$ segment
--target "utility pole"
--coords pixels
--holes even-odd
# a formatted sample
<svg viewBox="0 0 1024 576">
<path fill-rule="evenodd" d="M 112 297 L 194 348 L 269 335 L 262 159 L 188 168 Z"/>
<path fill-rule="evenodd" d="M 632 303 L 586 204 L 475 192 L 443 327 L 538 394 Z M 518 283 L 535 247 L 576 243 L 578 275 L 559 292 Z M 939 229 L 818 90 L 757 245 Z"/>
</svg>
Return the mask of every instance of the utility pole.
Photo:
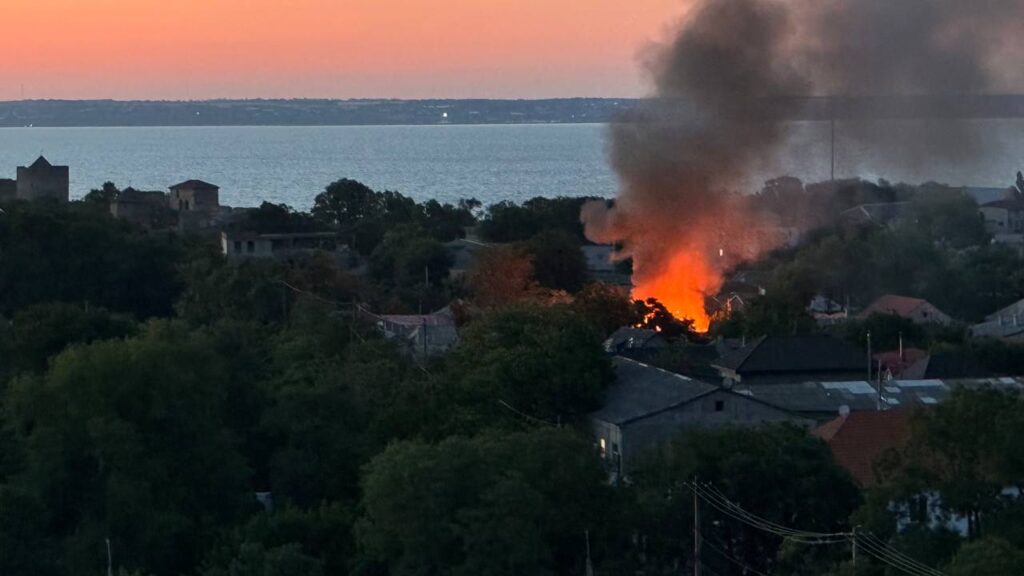
<svg viewBox="0 0 1024 576">
<path fill-rule="evenodd" d="M 107 556 L 107 575 L 112 576 L 112 561 L 111 546 L 109 537 L 105 539 Z"/>
<path fill-rule="evenodd" d="M 830 175 L 830 181 L 834 183 L 835 181 L 835 168 L 836 152 L 835 148 L 836 142 L 836 128 L 835 105 L 835 97 L 830 95 L 829 99 L 830 121 L 830 154 L 831 158 Z"/>
<path fill-rule="evenodd" d="M 872 359 L 871 332 L 868 330 L 866 340 L 867 338 L 867 381 L 870 383 L 872 379 Z"/>
<path fill-rule="evenodd" d="M 702 576 L 702 555 L 701 553 L 702 545 L 700 511 L 699 497 L 696 489 L 697 481 L 695 477 L 693 481 L 694 505 L 694 576 Z"/>
<path fill-rule="evenodd" d="M 591 557 L 589 535 L 589 530 L 585 530 L 586 554 L 586 561 L 585 572 L 586 576 L 594 576 L 593 567 Z"/>
<path fill-rule="evenodd" d="M 853 528 L 851 541 L 852 543 L 852 564 L 855 569 L 857 562 L 857 528 L 856 526 Z"/>
</svg>

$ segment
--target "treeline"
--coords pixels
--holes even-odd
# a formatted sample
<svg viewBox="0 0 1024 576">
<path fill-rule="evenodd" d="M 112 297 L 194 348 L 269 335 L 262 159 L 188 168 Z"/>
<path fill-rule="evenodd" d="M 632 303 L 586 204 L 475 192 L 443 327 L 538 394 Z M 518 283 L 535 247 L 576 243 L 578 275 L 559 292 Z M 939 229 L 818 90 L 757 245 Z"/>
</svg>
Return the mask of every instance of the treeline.
<svg viewBox="0 0 1024 576">
<path fill-rule="evenodd" d="M 244 226 L 333 230 L 369 262 L 366 275 L 322 255 L 292 262 L 226 261 L 211 241 L 136 231 L 90 203 L 6 205 L 0 217 L 0 558 L 0 574 L 64 575 L 102 573 L 109 563 L 118 574 L 205 575 L 587 574 L 589 562 L 596 574 L 667 574 L 692 569 L 692 497 L 684 483 L 698 476 L 745 509 L 777 524 L 824 532 L 846 532 L 859 524 L 901 551 L 951 574 L 1017 574 L 1023 538 L 1012 519 L 1022 513 L 1017 499 L 1002 496 L 1021 477 L 1014 438 L 1022 433 L 1019 399 L 987 392 L 962 396 L 917 420 L 909 450 L 894 455 L 885 471 L 890 489 L 863 494 L 835 463 L 826 445 L 797 428 L 732 429 L 689 434 L 645 460 L 626 483 L 613 486 L 590 434 L 586 415 L 601 406 L 614 374 L 600 341 L 614 329 L 665 311 L 632 302 L 621 290 L 585 279 L 576 286 L 544 279 L 543 234 L 558 234 L 573 245 L 549 260 L 562 273 L 579 257 L 578 227 L 558 201 L 535 201 L 525 208 L 549 214 L 545 227 L 499 238 L 513 242 L 484 249 L 462 282 L 445 276 L 443 263 L 431 270 L 434 254 L 480 214 L 474 204 L 432 206 L 342 180 L 325 190 L 309 215 L 267 204 Z M 802 545 L 707 512 L 703 530 L 722 555 L 705 549 L 703 561 L 713 573 L 885 574 L 886 564 L 865 559 L 849 567 L 849 547 Z M 460 296 L 461 343 L 447 355 L 427 362 L 409 356 L 351 308 L 353 300 L 398 310 Z M 923 515 L 898 532 L 895 513 L 926 491 L 940 494 L 939 511 L 976 518 L 968 545 Z M 502 209 L 492 209 L 480 226 L 516 231 L 498 223 Z"/>
</svg>

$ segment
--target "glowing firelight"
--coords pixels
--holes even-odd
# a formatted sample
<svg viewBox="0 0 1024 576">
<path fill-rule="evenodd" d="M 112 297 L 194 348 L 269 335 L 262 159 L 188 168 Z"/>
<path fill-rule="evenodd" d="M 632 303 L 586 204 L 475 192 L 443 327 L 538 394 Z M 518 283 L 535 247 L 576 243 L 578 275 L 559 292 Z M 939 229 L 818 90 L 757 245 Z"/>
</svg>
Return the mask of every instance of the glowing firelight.
<svg viewBox="0 0 1024 576">
<path fill-rule="evenodd" d="M 636 284 L 632 292 L 632 298 L 642 300 L 653 297 L 660 301 L 673 316 L 680 319 L 692 319 L 694 329 L 699 332 L 706 332 L 709 328 L 711 320 L 705 308 L 705 294 L 716 294 L 722 283 L 722 277 L 719 271 L 709 263 L 706 255 L 699 250 L 678 251 L 663 268 L 656 274 L 635 275 L 634 278 L 645 278 Z"/>
</svg>

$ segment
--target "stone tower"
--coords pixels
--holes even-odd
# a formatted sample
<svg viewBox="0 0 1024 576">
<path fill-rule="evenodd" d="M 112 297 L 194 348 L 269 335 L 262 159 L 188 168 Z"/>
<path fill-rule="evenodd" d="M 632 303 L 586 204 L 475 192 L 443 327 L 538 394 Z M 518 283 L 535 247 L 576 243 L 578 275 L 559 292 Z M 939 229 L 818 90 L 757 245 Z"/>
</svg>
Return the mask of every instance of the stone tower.
<svg viewBox="0 0 1024 576">
<path fill-rule="evenodd" d="M 62 202 L 69 202 L 69 168 L 65 166 L 53 166 L 41 155 L 33 164 L 28 167 L 17 166 L 17 174 L 16 195 L 18 199 L 33 201 L 47 199 Z"/>
</svg>

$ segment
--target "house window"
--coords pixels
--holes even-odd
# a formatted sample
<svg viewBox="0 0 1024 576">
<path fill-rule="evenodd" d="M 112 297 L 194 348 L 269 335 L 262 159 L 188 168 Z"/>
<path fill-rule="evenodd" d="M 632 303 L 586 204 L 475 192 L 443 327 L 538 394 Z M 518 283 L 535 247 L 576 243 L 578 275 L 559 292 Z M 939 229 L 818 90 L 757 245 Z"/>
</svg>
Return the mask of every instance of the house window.
<svg viewBox="0 0 1024 576">
<path fill-rule="evenodd" d="M 255 251 L 255 246 L 254 241 L 247 241 L 246 246 L 247 252 L 250 253 L 254 253 Z"/>
<path fill-rule="evenodd" d="M 725 408 L 725 401 L 723 400 L 716 400 L 714 406 L 715 413 L 716 412 L 723 412 Z"/>
<path fill-rule="evenodd" d="M 599 444 L 600 454 L 601 458 L 607 458 L 607 444 L 605 438 L 599 438 Z"/>
<path fill-rule="evenodd" d="M 242 245 L 241 241 L 234 241 L 234 252 L 237 253 L 241 253 L 242 251 Z"/>
</svg>

